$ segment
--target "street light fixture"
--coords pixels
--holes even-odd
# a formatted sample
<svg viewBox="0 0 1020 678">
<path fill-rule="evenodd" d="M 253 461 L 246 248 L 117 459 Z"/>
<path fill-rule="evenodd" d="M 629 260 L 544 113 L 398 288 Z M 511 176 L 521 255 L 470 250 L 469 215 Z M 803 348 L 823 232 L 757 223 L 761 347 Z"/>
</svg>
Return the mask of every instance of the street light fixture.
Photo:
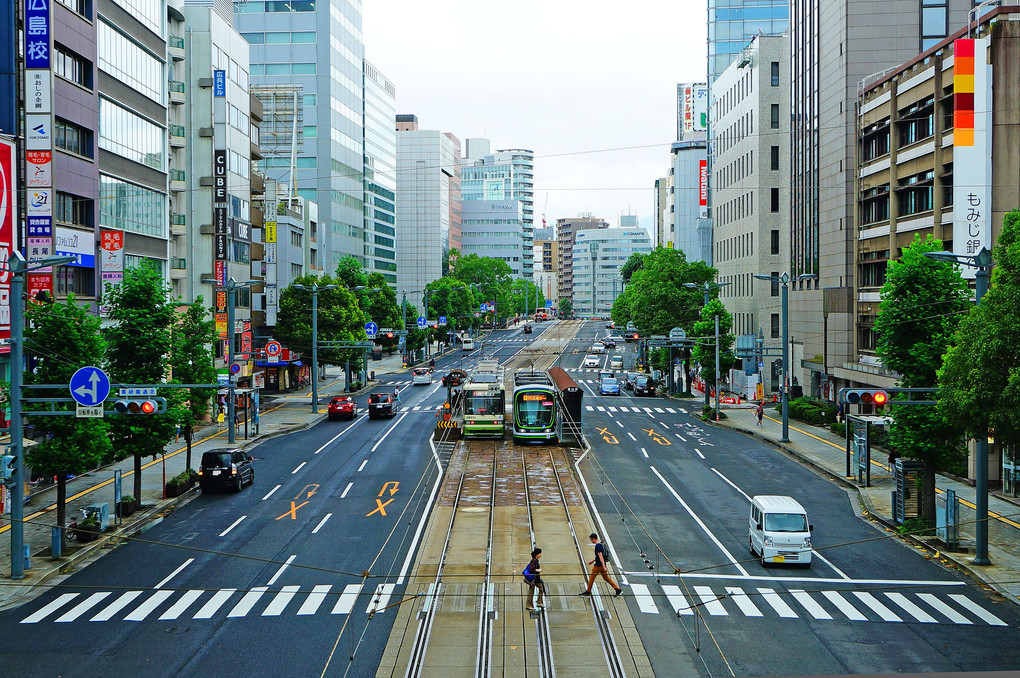
<svg viewBox="0 0 1020 678">
<path fill-rule="evenodd" d="M 988 555 L 988 435 L 977 435 L 975 454 L 975 489 L 976 493 L 975 510 L 976 515 L 975 536 L 975 556 L 971 562 L 976 565 L 991 565 Z M 927 252 L 923 255 L 932 259 L 976 268 L 975 306 L 980 305 L 982 297 L 988 290 L 993 262 L 991 252 L 984 247 L 974 255 L 958 255 L 947 251 Z"/>
<path fill-rule="evenodd" d="M 720 365 L 719 338 L 719 318 L 717 313 L 715 319 L 715 381 L 716 403 L 716 420 L 718 421 L 720 405 L 719 378 Z M 707 306 L 710 300 L 710 293 L 714 290 L 718 291 L 723 287 L 732 283 L 728 282 L 711 282 L 707 281 L 701 285 L 694 283 L 684 283 L 684 287 L 690 289 L 699 289 L 703 291 L 704 295 L 703 305 Z M 707 388 L 705 391 L 705 407 L 709 406 L 710 403 Z"/>
<path fill-rule="evenodd" d="M 313 413 L 318 411 L 318 358 L 317 353 L 318 349 L 317 334 L 318 293 L 321 291 L 336 289 L 338 285 L 330 285 L 320 286 L 316 283 L 312 283 L 312 285 L 308 286 L 300 284 L 292 284 L 291 287 L 295 289 L 310 291 L 312 295 L 312 400 L 311 404 Z"/>
</svg>

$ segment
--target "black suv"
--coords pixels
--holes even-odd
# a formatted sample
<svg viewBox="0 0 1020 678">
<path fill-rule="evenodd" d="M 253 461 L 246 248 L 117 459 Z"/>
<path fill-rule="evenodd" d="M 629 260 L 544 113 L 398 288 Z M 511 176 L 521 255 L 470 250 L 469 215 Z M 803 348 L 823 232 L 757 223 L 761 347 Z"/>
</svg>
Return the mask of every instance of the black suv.
<svg viewBox="0 0 1020 678">
<path fill-rule="evenodd" d="M 636 378 L 634 382 L 633 391 L 635 396 L 641 396 L 643 395 L 652 396 L 656 395 L 655 385 L 653 379 L 647 375 L 641 375 Z"/>
<path fill-rule="evenodd" d="M 370 394 L 368 400 L 369 418 L 392 417 L 397 414 L 396 400 L 392 393 L 386 392 L 375 392 Z"/>
<path fill-rule="evenodd" d="M 213 489 L 222 489 L 231 488 L 240 493 L 244 484 L 253 484 L 255 475 L 253 465 L 253 458 L 241 449 L 234 449 L 220 448 L 203 453 L 200 466 L 198 471 L 200 487 L 204 494 Z"/>
</svg>

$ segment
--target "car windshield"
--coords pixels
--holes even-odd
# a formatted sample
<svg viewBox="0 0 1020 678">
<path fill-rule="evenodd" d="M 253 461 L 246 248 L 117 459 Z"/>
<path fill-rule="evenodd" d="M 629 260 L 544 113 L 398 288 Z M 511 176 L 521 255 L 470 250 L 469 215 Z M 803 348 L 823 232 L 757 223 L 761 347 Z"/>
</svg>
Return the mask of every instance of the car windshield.
<svg viewBox="0 0 1020 678">
<path fill-rule="evenodd" d="M 524 426 L 548 426 L 553 422 L 554 410 L 552 401 L 540 399 L 528 400 L 523 398 L 518 400 L 517 413 L 518 422 Z"/>
<path fill-rule="evenodd" d="M 616 379 L 614 378 L 604 378 L 602 382 L 604 386 L 616 386 L 618 383 Z"/>
<path fill-rule="evenodd" d="M 765 530 L 769 532 L 790 532 L 799 533 L 808 531 L 807 517 L 803 514 L 773 513 L 765 514 Z"/>
<path fill-rule="evenodd" d="M 227 452 L 207 452 L 203 454 L 202 461 L 202 466 L 208 468 L 225 467 L 229 467 L 231 463 L 231 453 Z"/>
<path fill-rule="evenodd" d="M 468 415 L 497 415 L 503 413 L 503 398 L 490 395 L 476 395 L 469 393 L 465 397 L 464 413 Z"/>
</svg>

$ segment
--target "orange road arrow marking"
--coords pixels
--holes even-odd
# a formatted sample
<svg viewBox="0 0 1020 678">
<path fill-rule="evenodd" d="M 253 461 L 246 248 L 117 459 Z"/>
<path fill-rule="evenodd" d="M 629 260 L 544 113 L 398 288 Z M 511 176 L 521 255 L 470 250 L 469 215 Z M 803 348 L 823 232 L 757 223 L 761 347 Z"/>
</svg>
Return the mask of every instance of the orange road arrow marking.
<svg viewBox="0 0 1020 678">
<path fill-rule="evenodd" d="M 389 487 L 390 497 L 398 491 L 399 483 L 398 481 L 389 481 L 384 484 L 381 490 L 377 496 L 381 497 Z"/>
<path fill-rule="evenodd" d="M 307 500 L 296 506 L 294 501 L 290 501 L 291 508 L 289 511 L 276 518 L 276 520 L 280 520 L 289 515 L 292 520 L 296 519 L 296 511 L 305 505 L 310 502 Z"/>
<path fill-rule="evenodd" d="M 365 516 L 368 517 L 376 513 L 380 513 L 384 516 L 386 516 L 385 506 L 395 500 L 391 498 L 385 502 L 380 501 L 377 497 L 376 501 L 378 507 L 372 511 Z"/>
<path fill-rule="evenodd" d="M 295 499 L 300 499 L 304 494 L 306 499 L 310 498 L 312 496 L 316 493 L 320 486 L 319 484 L 307 484 L 295 497 Z"/>
</svg>

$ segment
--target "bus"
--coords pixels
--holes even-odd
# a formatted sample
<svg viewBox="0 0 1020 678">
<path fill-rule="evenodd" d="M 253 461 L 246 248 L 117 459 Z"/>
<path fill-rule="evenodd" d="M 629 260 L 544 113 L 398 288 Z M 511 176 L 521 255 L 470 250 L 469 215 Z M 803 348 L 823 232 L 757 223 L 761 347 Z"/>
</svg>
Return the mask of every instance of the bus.
<svg viewBox="0 0 1020 678">
<path fill-rule="evenodd" d="M 501 438 L 504 432 L 505 392 L 502 371 L 497 360 L 480 360 L 462 388 L 464 407 L 463 437 L 468 438 L 494 437 Z"/>
<path fill-rule="evenodd" d="M 514 374 L 513 407 L 513 437 L 516 442 L 545 443 L 556 440 L 556 424 L 557 418 L 556 389 L 548 375 L 534 372 L 518 372 Z"/>
</svg>

